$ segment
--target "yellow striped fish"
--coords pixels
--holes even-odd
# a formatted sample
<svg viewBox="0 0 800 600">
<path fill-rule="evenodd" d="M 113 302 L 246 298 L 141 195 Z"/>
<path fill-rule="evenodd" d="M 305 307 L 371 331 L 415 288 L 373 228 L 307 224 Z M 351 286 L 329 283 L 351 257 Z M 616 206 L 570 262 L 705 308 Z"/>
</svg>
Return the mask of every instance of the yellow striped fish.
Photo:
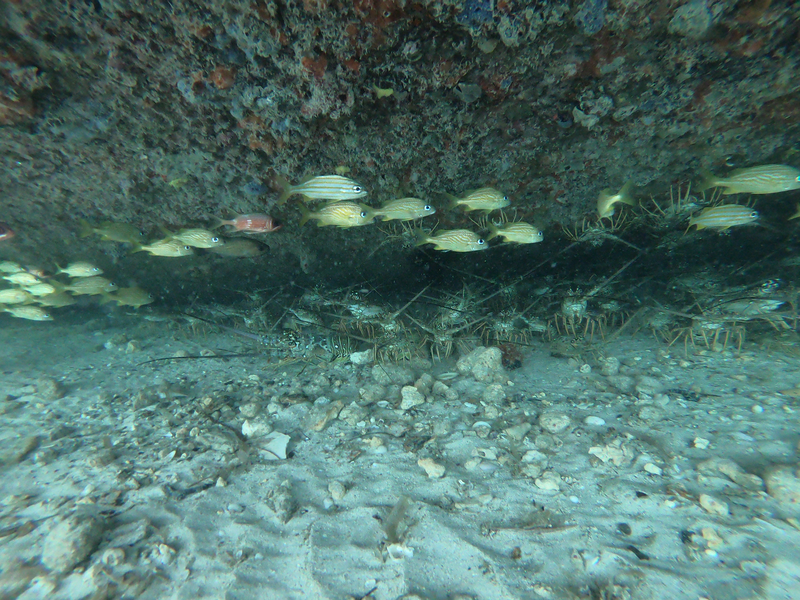
<svg viewBox="0 0 800 600">
<path fill-rule="evenodd" d="M 326 205 L 318 211 L 313 213 L 303 206 L 300 207 L 303 214 L 300 223 L 300 227 L 312 219 L 318 220 L 317 226 L 319 227 L 331 225 L 346 228 L 366 225 L 372 221 L 373 217 L 368 208 L 352 202 L 345 201 Z"/>
<path fill-rule="evenodd" d="M 543 239 L 543 234 L 539 229 L 525 222 L 514 222 L 499 226 L 490 223 L 489 228 L 492 233 L 488 236 L 487 241 L 499 236 L 506 241 L 521 244 L 529 244 L 541 242 Z"/>
<path fill-rule="evenodd" d="M 37 297 L 41 297 L 49 295 L 54 293 L 58 291 L 55 286 L 45 282 L 39 282 L 32 285 L 25 286 L 24 290 L 33 296 Z"/>
<path fill-rule="evenodd" d="M 722 187 L 726 188 L 723 194 L 728 195 L 740 193 L 761 194 L 769 194 L 800 189 L 800 170 L 790 166 L 773 164 L 742 169 L 732 172 L 728 178 L 719 178 L 710 173 L 705 172 L 700 191 L 714 187 Z"/>
<path fill-rule="evenodd" d="M 74 280 L 69 286 L 65 286 L 63 289 L 70 292 L 74 295 L 97 295 L 114 291 L 118 288 L 114 283 L 101 276 L 92 276 L 94 277 L 81 278 Z"/>
<path fill-rule="evenodd" d="M 102 275 L 103 271 L 99 268 L 87 262 L 75 262 L 70 264 L 65 268 L 58 267 L 56 274 L 65 274 L 71 277 L 88 277 Z"/>
<path fill-rule="evenodd" d="M 418 239 L 416 246 L 420 246 L 429 243 L 434 245 L 434 249 L 442 251 L 465 252 L 470 252 L 484 250 L 488 248 L 488 244 L 474 232 L 467 230 L 449 230 L 441 231 L 434 235 L 427 234 L 420 230 L 416 232 Z"/>
<path fill-rule="evenodd" d="M 76 300 L 67 292 L 61 291 L 57 291 L 57 292 L 36 298 L 34 301 L 40 305 L 57 308 L 75 304 Z"/>
<path fill-rule="evenodd" d="M 457 198 L 450 196 L 452 202 L 451 207 L 462 206 L 467 211 L 481 210 L 487 213 L 508 206 L 510 203 L 508 197 L 496 189 L 487 187 L 473 191 L 461 198 Z"/>
<path fill-rule="evenodd" d="M 12 289 L 6 289 L 0 290 L 0 304 L 15 304 L 27 302 L 33 299 L 32 295 L 25 291 L 11 288 Z"/>
<path fill-rule="evenodd" d="M 207 230 L 200 228 L 186 229 L 181 230 L 177 233 L 168 236 L 186 245 L 198 248 L 213 248 L 224 244 L 224 240 Z"/>
<path fill-rule="evenodd" d="M 284 189 L 278 201 L 279 205 L 285 203 L 288 198 L 295 194 L 301 194 L 305 201 L 312 200 L 331 200 L 336 201 L 357 199 L 367 195 L 367 191 L 358 182 L 342 176 L 336 175 L 319 176 L 305 179 L 297 185 L 293 185 L 279 174 L 276 178 L 277 183 Z"/>
<path fill-rule="evenodd" d="M 32 274 L 25 271 L 14 273 L 1 277 L 5 280 L 15 285 L 22 286 L 35 284 L 39 282 L 39 278 Z"/>
<path fill-rule="evenodd" d="M 37 321 L 53 321 L 52 317 L 42 308 L 34 306 L 21 306 L 17 307 L 6 307 L 1 310 L 7 312 L 18 318 Z"/>
<path fill-rule="evenodd" d="M 757 220 L 759 216 L 758 212 L 746 206 L 734 205 L 722 205 L 718 206 L 706 208 L 697 216 L 690 217 L 689 228 L 694 225 L 700 230 L 707 228 L 712 228 L 725 230 L 733 226 L 749 224 Z"/>
<path fill-rule="evenodd" d="M 425 201 L 417 198 L 402 198 L 390 201 L 379 208 L 372 209 L 371 211 L 374 216 L 379 217 L 384 221 L 391 220 L 397 220 L 406 221 L 419 219 L 436 213 L 435 209 Z"/>
<path fill-rule="evenodd" d="M 0 264 L 0 272 L 5 273 L 15 273 L 20 272 L 25 270 L 18 264 L 10 261 L 2 261 Z"/>
<path fill-rule="evenodd" d="M 177 239 L 167 238 L 152 243 L 148 245 L 135 245 L 132 252 L 138 252 L 145 251 L 152 255 L 166 257 L 180 257 L 194 254 L 193 248 Z"/>
</svg>

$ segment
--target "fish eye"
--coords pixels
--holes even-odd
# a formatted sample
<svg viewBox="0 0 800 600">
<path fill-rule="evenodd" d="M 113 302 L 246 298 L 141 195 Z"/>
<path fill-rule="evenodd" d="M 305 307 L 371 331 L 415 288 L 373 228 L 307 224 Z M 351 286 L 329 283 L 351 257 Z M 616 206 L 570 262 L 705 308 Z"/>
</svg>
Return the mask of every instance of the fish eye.
<svg viewBox="0 0 800 600">
<path fill-rule="evenodd" d="M 757 211 L 752 211 L 754 212 L 751 212 L 750 216 L 754 218 L 759 216 Z"/>
<path fill-rule="evenodd" d="M 383 11 L 383 16 L 384 18 L 388 18 L 392 15 L 391 11 L 387 10 Z"/>
<path fill-rule="evenodd" d="M 506 201 L 508 201 L 508 197 L 504 195 L 503 198 L 504 203 Z"/>
<path fill-rule="evenodd" d="M 485 244 L 485 240 L 483 239 L 478 239 L 477 242 L 478 245 L 482 245 Z"/>
<path fill-rule="evenodd" d="M 182 247 L 184 248 L 182 249 L 186 250 L 190 250 L 191 247 L 187 245 L 186 245 Z"/>
<path fill-rule="evenodd" d="M 353 186 L 353 191 L 356 193 L 360 193 L 362 192 L 362 188 L 363 187 L 355 185 L 357 186 Z"/>
<path fill-rule="evenodd" d="M 432 206 L 430 205 L 425 205 L 424 208 L 425 211 L 429 211 L 432 210 Z"/>
<path fill-rule="evenodd" d="M 366 211 L 362 211 L 360 214 L 361 218 L 365 218 L 367 217 L 367 213 Z"/>
<path fill-rule="evenodd" d="M 219 238 L 217 237 L 213 237 L 211 241 L 214 243 L 219 242 Z"/>
</svg>

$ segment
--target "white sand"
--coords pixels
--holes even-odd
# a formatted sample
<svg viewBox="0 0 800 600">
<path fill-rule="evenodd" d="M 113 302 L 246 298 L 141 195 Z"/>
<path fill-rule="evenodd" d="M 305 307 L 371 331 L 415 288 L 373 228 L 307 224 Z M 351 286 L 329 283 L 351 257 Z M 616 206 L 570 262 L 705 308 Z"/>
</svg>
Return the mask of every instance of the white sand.
<svg viewBox="0 0 800 600">
<path fill-rule="evenodd" d="M 644 335 L 616 340 L 602 352 L 621 361 L 620 374 L 598 355 L 577 360 L 551 357 L 544 343 L 526 352 L 523 367 L 509 372 L 490 371 L 486 382 L 458 372 L 454 360 L 402 368 L 316 365 L 271 365 L 264 356 L 138 363 L 182 351 L 251 351 L 248 343 L 221 333 L 199 334 L 132 316 L 109 319 L 99 314 L 90 322 L 67 318 L 55 323 L 31 323 L 0 316 L 0 434 L 3 464 L 0 485 L 0 598 L 287 599 L 401 598 L 506 600 L 515 599 L 800 599 L 800 483 L 797 478 L 800 407 L 794 389 L 800 382 L 798 358 L 746 345 L 741 355 L 670 348 Z M 424 402 L 403 412 L 399 385 L 412 385 L 425 372 L 444 379 L 431 393 L 431 380 L 418 383 Z M 285 461 L 263 449 L 263 435 L 273 430 L 291 436 Z M 389 514 L 404 496 L 409 506 L 394 524 Z M 430 479 L 418 461 L 432 469 L 444 467 L 442 477 Z"/>
</svg>

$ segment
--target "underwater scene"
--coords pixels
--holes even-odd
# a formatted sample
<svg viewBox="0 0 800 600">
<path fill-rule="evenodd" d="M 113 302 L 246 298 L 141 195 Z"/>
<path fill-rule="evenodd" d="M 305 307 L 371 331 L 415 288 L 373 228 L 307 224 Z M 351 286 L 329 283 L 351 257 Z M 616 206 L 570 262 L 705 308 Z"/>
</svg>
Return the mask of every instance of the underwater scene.
<svg viewBox="0 0 800 600">
<path fill-rule="evenodd" d="M 98 0 L 0 2 L 0 600 L 537 600 L 796 600 L 800 592 L 800 9 L 794 0 Z"/>
</svg>

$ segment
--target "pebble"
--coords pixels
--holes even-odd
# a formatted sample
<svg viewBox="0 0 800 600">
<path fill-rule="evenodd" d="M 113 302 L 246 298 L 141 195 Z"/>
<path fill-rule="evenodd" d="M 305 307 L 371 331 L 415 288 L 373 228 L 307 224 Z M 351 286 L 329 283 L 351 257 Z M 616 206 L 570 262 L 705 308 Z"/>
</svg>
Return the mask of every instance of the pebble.
<svg viewBox="0 0 800 600">
<path fill-rule="evenodd" d="M 291 439 L 290 436 L 280 432 L 271 432 L 260 442 L 259 447 L 264 451 L 266 460 L 283 460 L 287 458 L 287 450 L 288 444 Z"/>
<path fill-rule="evenodd" d="M 240 412 L 246 419 L 251 419 L 255 417 L 259 412 L 260 408 L 258 404 L 251 402 L 243 404 L 238 408 Z"/>
<path fill-rule="evenodd" d="M 605 420 L 600 417 L 594 416 L 588 416 L 583 421 L 585 425 L 592 426 L 602 426 L 606 424 Z"/>
<path fill-rule="evenodd" d="M 638 413 L 639 418 L 646 423 L 652 423 L 662 419 L 664 413 L 659 409 L 653 406 L 644 406 Z"/>
<path fill-rule="evenodd" d="M 472 426 L 478 438 L 485 439 L 491 432 L 491 424 L 487 422 L 483 421 L 477 421 Z"/>
<path fill-rule="evenodd" d="M 328 484 L 328 490 L 332 498 L 336 502 L 340 502 L 344 497 L 347 491 L 345 485 L 338 481 L 333 481 Z"/>
<path fill-rule="evenodd" d="M 508 437 L 510 439 L 515 442 L 521 442 L 525 437 L 532 427 L 530 423 L 525 422 L 505 429 L 504 432 Z"/>
<path fill-rule="evenodd" d="M 308 424 L 308 429 L 315 431 L 321 431 L 326 427 L 329 422 L 337 417 L 340 411 L 344 408 L 344 404 L 340 399 L 326 404 L 317 404 L 319 400 L 315 402 L 314 410 L 309 414 L 307 422 Z"/>
<path fill-rule="evenodd" d="M 417 464 L 426 471 L 429 478 L 436 479 L 443 477 L 445 473 L 445 468 L 443 465 L 436 463 L 432 458 L 422 458 L 418 460 Z"/>
<path fill-rule="evenodd" d="M 561 477 L 556 473 L 552 471 L 545 471 L 540 477 L 533 480 L 536 487 L 543 491 L 557 492 L 560 491 Z"/>
<path fill-rule="evenodd" d="M 349 358 L 350 362 L 356 365 L 364 365 L 372 363 L 374 360 L 374 350 L 371 348 L 361 352 L 355 352 L 351 353 Z"/>
<path fill-rule="evenodd" d="M 339 420 L 346 422 L 349 426 L 356 426 L 367 418 L 368 414 L 368 410 L 353 401 L 352 403 L 341 410 L 338 416 Z"/>
<path fill-rule="evenodd" d="M 36 388 L 36 393 L 42 400 L 50 401 L 62 398 L 65 392 L 63 386 L 53 379 L 46 377 L 42 377 L 37 380 L 35 384 Z"/>
<path fill-rule="evenodd" d="M 780 504 L 782 508 L 791 511 L 794 516 L 800 515 L 800 470 L 794 467 L 784 466 L 770 470 L 764 478 L 768 494 L 772 497 Z"/>
<path fill-rule="evenodd" d="M 612 376 L 618 375 L 620 368 L 620 361 L 615 357 L 606 357 L 600 361 L 600 370 L 601 374 L 607 377 Z"/>
<path fill-rule="evenodd" d="M 701 507 L 708 512 L 713 514 L 717 514 L 721 516 L 727 516 L 730 514 L 728 504 L 707 494 L 700 494 L 699 501 Z"/>
<path fill-rule="evenodd" d="M 747 489 L 755 491 L 764 489 L 764 483 L 762 479 L 756 475 L 745 472 L 743 468 L 732 460 L 723 458 L 714 458 L 701 462 L 697 467 L 698 473 L 713 475 L 717 473 L 721 473 L 725 475 L 735 483 Z"/>
<path fill-rule="evenodd" d="M 708 448 L 711 442 L 705 438 L 697 437 L 692 442 L 693 447 L 699 449 L 704 450 Z"/>
<path fill-rule="evenodd" d="M 456 366 L 458 371 L 463 374 L 470 374 L 478 381 L 486 382 L 494 380 L 496 376 L 502 375 L 504 371 L 502 364 L 502 353 L 500 349 L 496 347 L 484 348 L 486 347 L 479 347 L 466 355 L 461 357 L 458 361 Z"/>
<path fill-rule="evenodd" d="M 618 442 L 602 446 L 594 446 L 589 448 L 588 453 L 598 458 L 604 463 L 611 463 L 616 466 L 622 466 L 631 462 L 633 458 L 632 454 L 627 447 Z"/>
<path fill-rule="evenodd" d="M 507 395 L 502 385 L 498 384 L 489 384 L 483 392 L 483 400 L 490 404 L 497 404 L 506 399 Z"/>
<path fill-rule="evenodd" d="M 393 384 L 400 385 L 410 385 L 415 379 L 413 372 L 408 368 L 402 365 L 382 364 L 377 364 L 373 366 L 371 373 L 373 380 L 377 383 L 383 385 L 389 385 Z"/>
<path fill-rule="evenodd" d="M 59 573 L 65 573 L 70 571 L 90 555 L 99 543 L 103 533 L 103 525 L 101 520 L 95 516 L 84 512 L 76 512 L 58 523 L 48 534 L 45 540 L 41 560 L 42 564 L 50 570 Z"/>
<path fill-rule="evenodd" d="M 653 396 L 662 390 L 663 386 L 657 379 L 647 376 L 641 376 L 639 379 L 635 387 L 635 391 L 640 394 L 644 394 L 649 396 Z"/>
<path fill-rule="evenodd" d="M 539 418 L 539 425 L 548 432 L 554 434 L 560 433 L 566 430 L 570 424 L 570 417 L 563 413 L 544 413 Z"/>
<path fill-rule="evenodd" d="M 635 382 L 631 377 L 623 375 L 612 375 L 607 378 L 610 384 L 618 390 L 623 393 L 628 393 L 632 391 L 634 387 Z"/>
<path fill-rule="evenodd" d="M 403 410 L 407 410 L 425 403 L 425 397 L 415 386 L 406 386 L 401 389 L 401 401 L 400 408 Z"/>
<path fill-rule="evenodd" d="M 369 383 L 359 389 L 359 396 L 365 403 L 370 404 L 383 400 L 386 396 L 387 391 L 385 386 L 374 383 Z"/>
<path fill-rule="evenodd" d="M 650 474 L 657 475 L 662 475 L 663 471 L 662 469 L 653 463 L 646 463 L 643 467 L 644 471 Z"/>
<path fill-rule="evenodd" d="M 146 519 L 142 519 L 126 524 L 120 527 L 113 532 L 113 543 L 117 546 L 132 546 L 146 537 L 149 523 Z"/>
<path fill-rule="evenodd" d="M 273 430 L 270 424 L 261 420 L 245 420 L 241 428 L 242 433 L 246 438 L 261 437 L 268 434 Z"/>
<path fill-rule="evenodd" d="M 431 375 L 427 373 L 422 374 L 413 385 L 423 394 L 427 394 L 431 393 L 433 386 L 437 383 Z"/>
</svg>

